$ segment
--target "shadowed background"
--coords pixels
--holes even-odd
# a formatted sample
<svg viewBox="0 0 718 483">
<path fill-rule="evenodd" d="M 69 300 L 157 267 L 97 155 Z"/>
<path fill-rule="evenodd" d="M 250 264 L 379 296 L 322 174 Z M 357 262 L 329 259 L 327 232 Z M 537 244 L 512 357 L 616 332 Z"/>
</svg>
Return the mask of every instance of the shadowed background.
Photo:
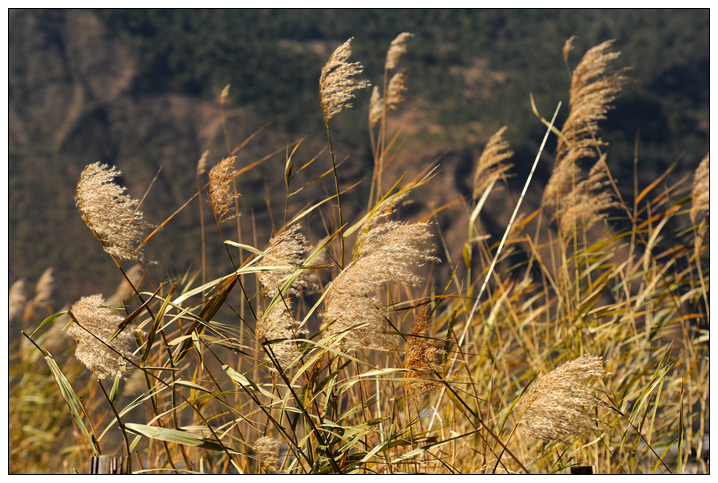
<svg viewBox="0 0 718 483">
<path fill-rule="evenodd" d="M 284 147 L 307 135 L 296 155 L 298 167 L 319 153 L 326 143 L 318 92 L 319 71 L 335 48 L 352 36 L 353 60 L 366 65 L 361 77 L 381 86 L 384 60 L 389 43 L 402 31 L 415 33 L 398 67 L 409 67 L 407 102 L 390 115 L 390 134 L 405 120 L 406 142 L 384 176 L 386 189 L 407 170 L 410 178 L 439 158 L 441 172 L 429 187 L 412 195 L 414 203 L 402 208 L 401 218 L 415 219 L 437 206 L 471 194 L 474 165 L 487 139 L 502 125 L 515 156 L 511 192 L 519 193 L 545 130 L 530 110 L 529 93 L 533 93 L 540 113 L 549 118 L 559 100 L 565 102 L 556 124 L 560 127 L 566 117 L 570 78 L 561 53 L 566 38 L 576 35 L 568 66 L 573 69 L 588 48 L 615 37 L 614 50 L 623 52 L 613 67 L 633 66 L 632 79 L 601 126 L 601 137 L 609 143 L 608 163 L 629 205 L 633 197 L 633 164 L 635 141 L 638 136 L 639 191 L 680 157 L 679 165 L 666 183 L 693 172 L 708 150 L 709 105 L 709 16 L 707 10 L 481 10 L 469 11 L 335 10 L 167 11 L 125 10 L 10 10 L 9 21 L 9 284 L 23 277 L 31 288 L 46 268 L 53 267 L 57 282 L 51 299 L 55 311 L 87 294 L 112 293 L 120 280 L 117 269 L 83 223 L 74 205 L 74 190 L 82 168 L 99 160 L 123 171 L 120 182 L 134 198 L 142 198 L 154 176 L 162 168 L 141 209 L 149 222 L 159 224 L 196 192 L 195 166 L 203 151 L 210 150 L 210 166 L 227 154 L 217 101 L 224 85 L 232 84 L 226 108 L 228 134 L 233 148 L 270 120 L 274 122 L 239 152 L 238 169 L 281 148 L 282 152 L 238 178 L 244 241 L 254 245 L 252 215 L 256 225 L 256 244 L 263 248 L 273 227 L 283 223 L 284 193 Z M 342 188 L 363 181 L 342 199 L 347 222 L 354 223 L 365 211 L 373 163 L 366 119 L 371 88 L 357 93 L 353 108 L 332 119 L 332 134 L 338 160 L 347 159 L 338 170 Z M 146 255 L 162 263 L 152 269 L 155 281 L 201 268 L 199 207 L 194 201 L 146 246 Z M 481 216 L 487 231 L 499 237 L 514 205 L 505 191 L 494 194 Z M 438 220 L 456 264 L 465 228 L 453 220 L 467 216 L 464 203 L 440 214 Z M 207 218 L 208 281 L 227 272 L 226 253 L 211 218 Z M 534 210 L 553 167 L 555 140 L 549 141 L 523 210 Z M 289 216 L 333 193 L 333 180 L 329 177 L 295 197 Z M 331 167 L 327 150 L 294 183 L 298 187 Z M 326 234 L 319 214 L 308 219 L 307 235 L 314 244 Z M 236 230 L 227 227 L 228 239 L 236 239 Z"/>
</svg>

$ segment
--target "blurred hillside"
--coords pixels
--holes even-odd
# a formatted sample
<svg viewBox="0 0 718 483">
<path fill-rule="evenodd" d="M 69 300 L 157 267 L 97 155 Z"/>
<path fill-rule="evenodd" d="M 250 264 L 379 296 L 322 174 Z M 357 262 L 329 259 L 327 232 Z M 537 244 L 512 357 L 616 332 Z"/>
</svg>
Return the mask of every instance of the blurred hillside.
<svg viewBox="0 0 718 483">
<path fill-rule="evenodd" d="M 470 11 L 334 10 L 166 11 L 13 10 L 9 11 L 9 283 L 24 277 L 31 286 L 49 265 L 56 269 L 55 309 L 91 293 L 112 293 L 119 281 L 116 268 L 87 229 L 74 206 L 74 190 L 82 168 L 99 160 L 123 170 L 121 182 L 135 199 L 142 197 L 160 168 L 161 172 L 141 207 L 149 222 L 160 224 L 197 191 L 195 164 L 207 149 L 213 165 L 227 153 L 217 100 L 224 85 L 232 84 L 226 110 L 229 137 L 233 148 L 270 121 L 274 121 L 239 152 L 239 168 L 281 149 L 280 153 L 238 178 L 244 242 L 253 243 L 253 220 L 258 246 L 264 247 L 273 224 L 282 225 L 284 201 L 284 148 L 307 135 L 296 154 L 298 167 L 318 154 L 327 143 L 318 98 L 318 74 L 335 47 L 354 36 L 352 60 L 365 64 L 364 78 L 381 85 L 386 49 L 399 32 L 414 32 L 399 67 L 409 67 L 407 102 L 393 115 L 392 131 L 405 120 L 407 139 L 385 177 L 387 189 L 405 170 L 414 175 L 439 158 L 441 174 L 401 212 L 406 219 L 428 213 L 428 198 L 436 207 L 470 194 L 474 164 L 488 138 L 503 125 L 509 126 L 505 136 L 515 153 L 511 192 L 518 194 L 546 129 L 531 112 L 528 93 L 533 93 L 540 113 L 549 118 L 559 100 L 565 102 L 557 122 L 560 128 L 568 112 L 569 75 L 561 51 L 567 37 L 577 36 L 568 63 L 573 69 L 588 48 L 615 37 L 615 50 L 622 52 L 614 67 L 633 66 L 632 79 L 601 128 L 601 137 L 609 143 L 609 165 L 628 201 L 633 199 L 634 142 L 639 135 L 639 189 L 650 183 L 676 159 L 681 159 L 673 179 L 692 173 L 708 151 L 709 103 L 709 19 L 708 10 L 484 10 Z M 370 88 L 359 92 L 353 108 L 332 119 L 332 135 L 338 160 L 347 159 L 338 171 L 343 188 L 364 181 L 343 198 L 346 219 L 353 224 L 366 208 L 373 160 L 366 119 Z M 156 282 L 201 266 L 199 207 L 194 201 L 147 245 L 146 256 L 162 262 L 152 272 Z M 207 205 L 209 278 L 226 274 L 226 253 Z M 486 229 L 498 235 L 514 204 L 505 190 L 491 195 L 491 210 L 481 214 Z M 466 205 L 459 204 L 438 217 L 449 247 L 465 235 Z M 524 211 L 535 209 L 553 166 L 554 140 L 546 148 Z M 333 193 L 334 181 L 328 177 L 295 197 L 289 216 Z M 326 151 L 292 183 L 296 189 L 332 166 Z M 308 236 L 315 243 L 324 236 L 324 224 L 318 213 L 309 219 Z M 451 251 L 454 263 L 460 258 L 460 247 Z M 238 238 L 229 226 L 229 240 Z"/>
</svg>

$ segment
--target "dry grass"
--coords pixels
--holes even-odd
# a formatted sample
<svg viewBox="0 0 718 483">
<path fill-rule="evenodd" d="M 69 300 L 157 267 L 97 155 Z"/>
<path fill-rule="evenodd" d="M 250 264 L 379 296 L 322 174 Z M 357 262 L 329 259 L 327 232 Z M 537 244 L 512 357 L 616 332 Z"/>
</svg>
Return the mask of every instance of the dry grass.
<svg viewBox="0 0 718 483">
<path fill-rule="evenodd" d="M 630 207 L 616 193 L 596 129 L 626 78 L 607 66 L 617 58 L 608 41 L 587 52 L 572 74 L 571 112 L 561 131 L 553 175 L 544 195 L 545 209 L 521 214 L 507 236 L 507 248 L 499 256 L 480 225 L 479 210 L 492 205 L 491 184 L 508 173 L 510 151 L 501 129 L 489 140 L 476 168 L 473 198 L 487 194 L 487 204 L 441 206 L 424 219 L 408 220 L 398 208 L 413 197 L 431 197 L 432 166 L 415 179 L 394 180 L 385 192 L 381 173 L 400 145 L 398 133 L 387 133 L 386 114 L 404 92 L 404 70 L 387 85 L 387 71 L 396 67 L 410 33 L 395 39 L 386 57 L 383 100 L 378 88 L 372 94 L 368 121 L 376 161 L 365 215 L 344 223 L 340 196 L 360 196 L 357 191 L 341 191 L 329 135 L 333 169 L 316 175 L 333 174 L 337 193 L 302 209 L 267 242 L 233 242 L 227 234 L 206 243 L 241 247 L 239 263 L 229 254 L 223 276 L 198 286 L 190 271 L 158 283 L 143 275 L 142 230 L 147 227 L 135 201 L 112 181 L 119 171 L 97 164 L 88 166 L 79 181 L 76 202 L 84 221 L 109 253 L 141 262 L 123 275 L 122 285 L 106 304 L 100 295 L 85 297 L 55 319 L 35 315 L 22 326 L 28 343 L 10 347 L 10 472 L 83 472 L 91 454 L 131 454 L 136 473 L 240 473 L 339 474 L 565 473 L 568 466 L 590 464 L 607 474 L 708 472 L 709 403 L 708 256 L 708 157 L 700 164 L 694 182 L 647 188 Z M 361 72 L 361 63 L 349 63 L 349 40 L 334 52 L 321 74 L 320 91 L 325 123 L 348 106 L 354 91 L 369 84 L 350 77 Z M 218 224 L 237 215 L 234 158 L 228 157 L 210 171 L 209 196 Z M 29 303 L 24 281 L 15 281 L 9 293 L 11 324 L 36 303 L 50 314 L 51 272 L 46 273 Z M 428 222 L 444 212 L 470 229 L 460 252 L 445 246 L 446 261 L 436 258 L 436 245 L 445 243 L 440 223 Z M 284 219 L 288 218 L 290 155 L 283 166 L 287 188 Z M 326 233 L 311 233 L 310 215 L 322 220 Z M 75 355 L 60 329 L 65 325 L 77 342 Z M 434 267 L 447 264 L 450 279 L 436 277 Z M 586 175 L 576 162 L 596 158 Z M 348 261 L 344 263 L 344 244 L 355 240 Z M 208 156 L 202 156 L 196 175 L 204 174 Z M 617 218 L 605 218 L 606 209 L 617 207 Z M 322 240 L 316 249 L 309 246 L 308 237 Z M 110 342 L 111 335 L 126 321 L 128 325 Z M 566 60 L 572 47 L 570 39 L 563 48 Z M 555 226 L 542 221 L 559 215 Z"/>
<path fill-rule="evenodd" d="M 424 305 L 416 315 L 406 344 L 405 359 L 405 367 L 411 371 L 406 374 L 410 380 L 407 384 L 407 394 L 417 399 L 441 389 L 441 382 L 432 379 L 435 372 L 440 370 L 440 366 L 437 362 L 437 357 L 442 355 L 443 351 L 436 342 L 424 336 L 428 325 L 431 309 L 430 305 Z"/>
</svg>

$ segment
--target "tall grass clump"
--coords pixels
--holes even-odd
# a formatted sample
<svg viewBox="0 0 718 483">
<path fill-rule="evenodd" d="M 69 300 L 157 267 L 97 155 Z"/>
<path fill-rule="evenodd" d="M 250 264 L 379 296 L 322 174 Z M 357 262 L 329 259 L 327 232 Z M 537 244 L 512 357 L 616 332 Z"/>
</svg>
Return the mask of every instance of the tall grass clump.
<svg viewBox="0 0 718 483">
<path fill-rule="evenodd" d="M 414 178 L 387 179 L 385 168 L 398 149 L 401 131 L 390 132 L 386 117 L 399 108 L 407 92 L 408 68 L 393 74 L 413 34 L 404 32 L 389 45 L 383 79 L 368 96 L 368 127 L 374 162 L 367 199 L 341 182 L 329 121 L 352 105 L 348 102 L 370 82 L 354 78 L 364 70 L 360 62 L 349 62 L 351 38 L 335 50 L 319 75 L 319 103 L 328 137 L 329 158 L 309 184 L 331 175 L 335 191 L 302 208 L 290 205 L 294 163 L 301 141 L 286 149 L 284 223 L 273 226 L 268 240 L 242 241 L 250 222 L 241 216 L 236 178 L 259 163 L 237 169 L 236 151 L 224 130 L 229 156 L 213 162 L 206 151 L 196 167 L 197 192 L 178 211 L 199 196 L 202 229 L 201 286 L 190 271 L 158 281 L 149 277 L 144 249 L 152 248 L 154 233 L 175 215 L 155 226 L 144 219 L 135 201 L 114 181 L 120 170 L 96 163 L 84 169 L 77 186 L 76 204 L 83 220 L 119 269 L 120 286 L 114 296 L 89 295 L 57 312 L 50 305 L 52 273 L 44 275 L 32 299 L 24 280 L 15 281 L 9 293 L 11 327 L 21 326 L 24 342 L 10 349 L 10 472 L 24 472 L 26 460 L 38 471 L 86 472 L 90 455 L 130 456 L 133 473 L 335 474 L 464 473 L 565 473 L 575 465 L 592 465 L 599 474 L 707 473 L 709 420 L 709 159 L 707 154 L 692 179 L 671 180 L 667 172 L 649 186 L 624 191 L 609 170 L 607 146 L 598 129 L 627 80 L 627 69 L 611 67 L 620 57 L 609 40 L 587 51 L 571 72 L 570 106 L 561 130 L 535 113 L 557 140 L 554 169 L 537 210 L 520 206 L 527 189 L 540 189 L 524 179 L 530 162 L 511 152 L 504 126 L 489 138 L 475 168 L 471 198 L 435 208 L 424 216 L 409 220 L 400 208 L 413 199 L 432 199 L 432 185 L 441 174 L 439 166 L 422 166 Z M 480 221 L 500 185 L 511 175 L 524 185 L 503 238 L 494 244 Z M 223 276 L 207 281 L 205 250 L 213 244 L 227 253 Z M 439 219 L 446 210 L 454 225 L 469 228 L 458 247 L 447 244 Z M 211 207 L 220 236 L 213 240 L 204 226 L 203 202 Z M 368 209 L 351 220 L 345 212 L 348 198 Z M 325 232 L 313 232 L 310 217 L 320 215 Z M 128 259 L 139 264 L 126 271 L 118 259 Z M 237 221 L 237 240 L 224 222 Z M 567 67 L 572 44 L 563 46 Z"/>
</svg>

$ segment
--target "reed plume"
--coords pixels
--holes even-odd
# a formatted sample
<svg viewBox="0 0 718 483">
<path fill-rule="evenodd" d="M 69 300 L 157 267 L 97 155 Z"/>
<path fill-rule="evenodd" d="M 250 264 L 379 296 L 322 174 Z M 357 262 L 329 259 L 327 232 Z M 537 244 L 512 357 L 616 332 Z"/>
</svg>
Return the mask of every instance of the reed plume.
<svg viewBox="0 0 718 483">
<path fill-rule="evenodd" d="M 396 109 L 399 104 L 405 101 L 405 98 L 401 95 L 408 90 L 405 85 L 407 75 L 409 71 L 409 67 L 395 74 L 391 79 L 387 88 L 386 103 L 387 110 L 392 111 Z"/>
<path fill-rule="evenodd" d="M 606 156 L 604 153 L 591 169 L 587 178 L 579 182 L 562 200 L 561 227 L 564 233 L 568 233 L 573 227 L 575 223 L 581 223 L 586 229 L 607 217 L 605 210 L 621 205 L 615 199 L 612 191 L 605 190 L 610 184 L 607 178 L 605 163 Z"/>
<path fill-rule="evenodd" d="M 610 103 L 618 96 L 622 85 L 629 80 L 624 74 L 626 69 L 612 71 L 608 69 L 609 62 L 617 58 L 621 52 L 611 52 L 612 39 L 598 45 L 587 51 L 573 73 L 570 94 L 570 113 L 562 128 L 557 147 L 556 163 L 551 177 L 544 192 L 543 202 L 548 206 L 553 206 L 573 188 L 574 184 L 580 181 L 580 170 L 576 164 L 580 159 L 594 157 L 599 154 L 596 148 L 607 143 L 596 137 L 599 121 L 606 118 L 606 112 L 611 108 Z M 563 51 L 567 55 L 572 45 L 568 42 Z"/>
<path fill-rule="evenodd" d="M 132 330 L 131 326 L 126 328 L 107 345 L 107 341 L 123 320 L 116 310 L 106 306 L 103 296 L 98 294 L 83 298 L 72 306 L 71 312 L 77 320 L 72 322 L 67 329 L 68 333 L 73 336 L 77 343 L 75 356 L 100 379 L 115 375 L 119 370 L 125 378 L 128 369 L 119 363 L 120 354 L 125 359 L 137 362 L 136 358 L 131 352 Z"/>
<path fill-rule="evenodd" d="M 84 221 L 95 237 L 101 241 L 104 250 L 111 255 L 140 262 L 155 263 L 145 259 L 142 247 L 143 240 L 142 235 L 143 229 L 155 227 L 144 221 L 143 214 L 137 209 L 139 201 L 125 194 L 126 188 L 119 186 L 111 181 L 122 173 L 117 168 L 97 163 L 86 166 L 82 173 L 76 189 L 75 202 Z"/>
<path fill-rule="evenodd" d="M 385 310 L 375 295 L 378 289 L 392 283 L 410 286 L 421 286 L 425 280 L 413 273 L 412 269 L 438 259 L 432 255 L 436 247 L 430 242 L 429 223 L 408 224 L 394 221 L 383 223 L 379 222 L 392 213 L 396 205 L 406 194 L 385 200 L 373 211 L 362 227 L 356 243 L 352 262 L 342 271 L 329 288 L 325 300 L 324 310 L 320 315 L 323 321 L 321 328 L 328 335 L 342 334 L 340 345 L 346 351 L 362 348 L 371 349 L 387 349 L 390 337 L 384 329 L 384 318 Z"/>
<path fill-rule="evenodd" d="M 406 45 L 406 41 L 415 35 L 407 32 L 403 32 L 396 37 L 391 43 L 386 57 L 385 68 L 387 70 L 393 69 L 397 65 L 401 55 L 407 52 Z"/>
<path fill-rule="evenodd" d="M 503 139 L 503 134 L 508 127 L 504 126 L 491 136 L 484 149 L 477 163 L 474 178 L 473 201 L 478 200 L 489 185 L 499 179 L 504 173 L 512 168 L 514 164 L 502 162 L 512 157 L 514 153 L 509 148 L 509 143 Z"/>
<path fill-rule="evenodd" d="M 272 474 L 278 471 L 277 465 L 279 461 L 278 453 L 281 445 L 280 441 L 266 436 L 259 439 L 253 444 L 252 449 L 255 455 L 261 464 L 266 474 Z"/>
<path fill-rule="evenodd" d="M 562 50 L 564 59 L 566 64 L 568 65 L 568 57 L 571 50 L 573 50 L 573 42 L 575 38 L 575 36 L 573 36 L 568 39 L 565 42 L 564 46 Z"/>
<path fill-rule="evenodd" d="M 226 99 L 229 95 L 230 87 L 232 85 L 228 84 L 223 89 L 220 96 L 220 103 L 223 104 Z"/>
<path fill-rule="evenodd" d="M 24 310 L 27 300 L 25 293 L 25 283 L 24 279 L 18 279 L 11 287 L 9 291 L 9 321 L 16 319 Z"/>
<path fill-rule="evenodd" d="M 588 432 L 596 431 L 599 420 L 589 411 L 582 408 L 589 406 L 609 408 L 597 395 L 601 390 L 583 383 L 609 375 L 603 370 L 602 358 L 585 355 L 564 364 L 541 379 L 522 397 L 516 407 L 517 427 L 526 435 L 536 440 L 547 441 L 561 440 L 567 436 L 581 436 Z"/>
<path fill-rule="evenodd" d="M 50 303 L 51 294 L 53 290 L 54 279 L 53 274 L 53 268 L 49 267 L 42 274 L 36 286 L 36 293 L 33 302 L 37 307 L 46 306 Z"/>
<path fill-rule="evenodd" d="M 265 354 L 264 358 L 268 368 L 271 372 L 286 371 L 298 356 L 297 343 L 293 340 L 303 335 L 300 329 L 300 324 L 294 320 L 291 311 L 291 303 L 287 298 L 275 305 L 270 313 L 259 313 L 255 334 L 260 352 Z M 278 340 L 282 340 L 269 344 L 267 352 L 261 347 L 271 341 Z M 271 353 L 272 357 L 266 353 Z"/>
<path fill-rule="evenodd" d="M 200 176 L 206 172 L 207 168 L 207 160 L 209 153 L 209 151 L 205 151 L 202 155 L 197 164 L 196 171 L 196 176 Z"/>
<path fill-rule="evenodd" d="M 432 379 L 435 373 L 439 368 L 436 358 L 444 352 L 435 342 L 424 336 L 428 323 L 431 306 L 427 304 L 420 311 L 414 320 L 406 346 L 405 357 L 405 367 L 411 371 L 405 376 L 409 379 L 419 379 L 407 382 L 407 391 L 410 396 L 417 399 L 440 389 L 442 384 L 438 381 Z"/>
<path fill-rule="evenodd" d="M 696 222 L 701 213 L 709 214 L 709 153 L 703 159 L 696 170 L 692 190 L 692 206 L 690 216 L 693 224 L 696 225 Z"/>
<path fill-rule="evenodd" d="M 369 114 L 369 123 L 370 129 L 374 127 L 379 124 L 383 115 L 383 99 L 379 91 L 379 87 L 375 85 L 370 99 Z"/>
<path fill-rule="evenodd" d="M 352 76 L 359 74 L 363 71 L 363 66 L 360 62 L 352 63 L 346 61 L 351 55 L 351 44 L 352 37 L 334 51 L 326 65 L 322 69 L 320 79 L 320 102 L 326 124 L 335 115 L 353 105 L 347 102 L 354 97 L 353 91 L 370 86 L 370 81 L 351 79 Z"/>
<path fill-rule="evenodd" d="M 233 180 L 236 173 L 234 167 L 235 156 L 225 158 L 219 163 L 213 167 L 209 174 L 210 181 L 209 194 L 210 202 L 216 219 L 219 224 L 237 217 L 239 214 L 235 212 L 234 202 L 240 195 L 235 190 Z"/>
<path fill-rule="evenodd" d="M 281 233 L 273 237 L 266 246 L 264 251 L 267 255 L 257 266 L 267 266 L 288 265 L 288 268 L 279 268 L 268 271 L 259 272 L 258 278 L 267 291 L 267 296 L 274 297 L 279 291 L 284 280 L 294 272 L 302 263 L 304 255 L 310 246 L 307 240 L 300 230 L 301 225 L 295 224 L 288 227 Z M 306 272 L 302 272 L 288 290 L 288 294 L 298 296 L 300 288 L 311 286 Z"/>
<path fill-rule="evenodd" d="M 36 316 L 36 310 L 42 308 L 48 308 L 53 288 L 54 279 L 53 274 L 53 268 L 50 267 L 44 271 L 37 283 L 34 297 L 25 307 L 23 318 L 23 322 L 28 322 Z"/>
<path fill-rule="evenodd" d="M 277 235 L 270 240 L 264 251 L 267 255 L 257 266 L 267 266 L 288 265 L 290 268 L 276 268 L 270 271 L 259 272 L 258 277 L 267 292 L 267 296 L 272 298 L 277 295 L 285 279 L 293 274 L 297 267 L 301 265 L 305 253 L 310 247 L 308 242 L 300 230 L 301 225 L 295 224 L 286 228 L 281 234 Z M 291 302 L 287 296 L 276 304 L 270 313 L 258 314 L 258 320 L 255 334 L 259 346 L 270 340 L 281 339 L 287 340 L 270 345 L 274 358 L 285 371 L 295 359 L 297 346 L 293 340 L 299 335 L 299 323 L 294 320 L 291 311 Z M 309 281 L 307 273 L 302 271 L 297 278 L 288 289 L 286 294 L 298 296 L 301 288 L 313 286 Z M 270 357 L 265 354 L 265 359 L 269 364 L 270 371 L 276 372 L 278 368 L 275 368 Z"/>
</svg>

